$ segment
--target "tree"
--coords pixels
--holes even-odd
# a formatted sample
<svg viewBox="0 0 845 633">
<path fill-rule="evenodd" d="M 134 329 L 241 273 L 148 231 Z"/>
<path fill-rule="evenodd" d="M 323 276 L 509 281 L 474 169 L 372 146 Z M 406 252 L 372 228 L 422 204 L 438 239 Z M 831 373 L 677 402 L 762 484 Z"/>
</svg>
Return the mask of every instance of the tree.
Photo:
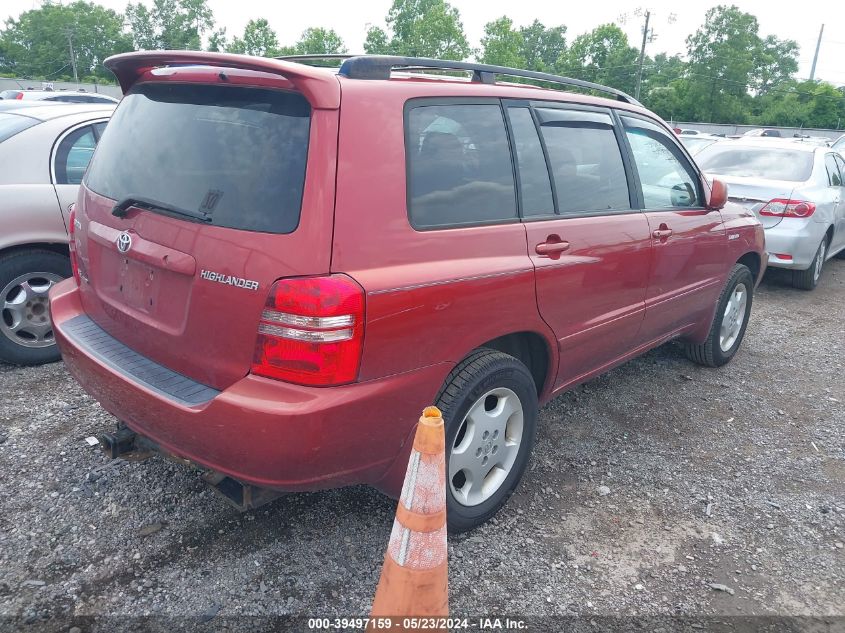
<svg viewBox="0 0 845 633">
<path fill-rule="evenodd" d="M 371 25 L 368 28 L 364 44 L 364 51 L 369 54 L 390 54 L 391 50 L 390 40 L 384 29 Z"/>
<path fill-rule="evenodd" d="M 276 33 L 269 25 L 268 21 L 263 18 L 248 20 L 242 37 L 234 37 L 227 52 L 257 56 L 276 56 L 280 54 L 280 48 Z"/>
<path fill-rule="evenodd" d="M 588 33 L 577 36 L 564 57 L 562 68 L 564 72 L 578 78 L 599 83 L 629 92 L 633 92 L 636 74 L 638 50 L 630 46 L 626 35 L 617 25 L 605 24 Z"/>
<path fill-rule="evenodd" d="M 463 60 L 472 53 L 463 30 L 459 12 L 444 0 L 394 0 L 386 18 L 387 31 L 370 26 L 365 43 L 365 51 L 369 53 L 381 53 L 447 59 Z"/>
<path fill-rule="evenodd" d="M 169 49 L 181 49 L 200 50 L 202 35 L 214 27 L 213 13 L 206 0 L 153 0 L 153 8 L 148 8 L 143 2 L 129 3 L 126 10 L 126 18 L 129 23 L 136 48 L 144 50 Z"/>
<path fill-rule="evenodd" d="M 102 66 L 103 59 L 111 55 L 132 50 L 132 39 L 123 32 L 123 15 L 91 2 L 78 0 L 69 4 L 63 5 L 46 1 L 40 8 L 23 12 L 17 20 L 10 18 L 5 21 L 5 28 L 0 34 L 0 72 L 7 72 L 26 77 L 38 77 L 48 79 L 69 79 L 73 77 L 73 65 L 70 58 L 70 45 L 72 41 L 77 71 L 79 78 L 91 76 L 102 79 L 112 78 L 110 72 Z"/>
<path fill-rule="evenodd" d="M 764 94 L 769 90 L 789 80 L 798 70 L 798 60 L 799 48 L 796 42 L 792 40 L 779 40 L 774 35 L 769 35 L 759 43 L 755 63 L 755 76 L 754 87 L 758 93 Z"/>
<path fill-rule="evenodd" d="M 522 36 L 521 56 L 524 60 L 526 69 L 544 72 L 555 72 L 566 49 L 566 27 L 562 25 L 554 27 L 547 28 L 537 19 L 532 24 L 526 27 L 522 27 L 519 31 Z"/>
<path fill-rule="evenodd" d="M 332 29 L 327 29 L 319 27 L 312 27 L 305 30 L 302 34 L 300 39 L 294 46 L 295 54 L 343 54 L 348 51 L 341 37 Z"/>
<path fill-rule="evenodd" d="M 228 39 L 225 26 L 216 30 L 209 35 L 208 51 L 213 52 L 220 52 L 227 51 L 229 47 Z"/>
<path fill-rule="evenodd" d="M 484 34 L 481 40 L 482 50 L 480 61 L 484 63 L 519 68 L 524 68 L 527 62 L 521 55 L 525 42 L 521 32 L 514 29 L 512 20 L 504 16 L 485 25 Z"/>
<path fill-rule="evenodd" d="M 753 15 L 740 11 L 737 7 L 720 5 L 707 11 L 704 25 L 687 38 L 690 77 L 694 80 L 691 86 L 690 97 L 695 106 L 694 111 L 696 118 L 703 121 L 745 123 L 750 105 L 748 90 L 754 86 L 756 68 L 760 53 L 761 42 L 758 33 L 758 21 Z"/>
</svg>

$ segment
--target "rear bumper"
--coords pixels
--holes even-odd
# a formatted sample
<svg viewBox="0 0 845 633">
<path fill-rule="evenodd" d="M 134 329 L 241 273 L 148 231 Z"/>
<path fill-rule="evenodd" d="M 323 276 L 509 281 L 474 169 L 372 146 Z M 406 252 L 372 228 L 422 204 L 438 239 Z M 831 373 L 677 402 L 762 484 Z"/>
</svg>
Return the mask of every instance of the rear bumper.
<svg viewBox="0 0 845 633">
<path fill-rule="evenodd" d="M 809 268 L 825 233 L 826 227 L 823 223 L 810 220 L 793 220 L 785 219 L 776 226 L 765 230 L 766 246 L 768 253 L 768 264 L 773 267 L 803 270 Z M 791 255 L 791 259 L 783 258 L 778 255 Z"/>
<path fill-rule="evenodd" d="M 367 382 L 328 388 L 305 387 L 248 375 L 221 392 L 209 391 L 209 400 L 194 405 L 171 396 L 134 377 L 115 363 L 107 362 L 78 341 L 67 324 L 84 313 L 75 281 L 71 278 L 53 287 L 50 296 L 55 336 L 65 362 L 72 375 L 101 405 L 135 432 L 152 440 L 167 452 L 250 484 L 285 491 L 315 490 L 362 483 L 373 484 L 389 494 L 395 494 L 396 482 L 382 480 L 403 449 L 423 407 L 431 404 L 450 366 L 442 364 Z"/>
</svg>

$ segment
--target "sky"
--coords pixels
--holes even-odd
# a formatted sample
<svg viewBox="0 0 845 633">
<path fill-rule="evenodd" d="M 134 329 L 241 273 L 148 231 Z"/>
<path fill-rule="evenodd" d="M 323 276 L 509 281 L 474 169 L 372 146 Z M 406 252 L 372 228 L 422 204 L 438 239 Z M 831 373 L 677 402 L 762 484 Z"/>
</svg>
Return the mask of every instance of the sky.
<svg viewBox="0 0 845 633">
<path fill-rule="evenodd" d="M 458 9 L 471 46 L 479 47 L 485 24 L 503 15 L 509 16 L 517 26 L 527 25 L 537 18 L 547 26 L 563 24 L 567 26 L 567 42 L 603 23 L 617 23 L 627 34 L 633 46 L 640 47 L 643 20 L 632 13 L 638 8 L 651 10 L 655 40 L 647 45 L 647 53 L 652 56 L 660 52 L 685 54 L 685 39 L 703 23 L 706 10 L 719 1 L 701 2 L 690 0 L 686 2 L 649 0 L 640 5 L 637 0 L 603 0 L 579 6 L 575 3 L 544 0 L 451 0 L 450 4 Z M 252 18 L 266 18 L 277 33 L 281 44 L 293 44 L 305 28 L 316 26 L 332 28 L 340 34 L 351 52 L 363 52 L 363 41 L 369 24 L 384 26 L 384 18 L 393 0 L 317 0 L 310 2 L 293 2 L 281 0 L 209 0 L 218 26 L 225 26 L 229 37 L 242 34 L 246 22 Z M 733 4 L 758 18 L 761 36 L 772 35 L 795 40 L 800 46 L 798 78 L 808 78 L 820 27 L 825 26 L 815 77 L 845 86 L 845 4 L 839 0 L 805 0 L 799 3 L 785 0 L 734 0 Z M 16 17 L 22 12 L 40 6 L 40 0 L 1 0 L 0 18 Z M 124 10 L 127 0 L 99 0 L 100 4 L 116 10 Z"/>
</svg>

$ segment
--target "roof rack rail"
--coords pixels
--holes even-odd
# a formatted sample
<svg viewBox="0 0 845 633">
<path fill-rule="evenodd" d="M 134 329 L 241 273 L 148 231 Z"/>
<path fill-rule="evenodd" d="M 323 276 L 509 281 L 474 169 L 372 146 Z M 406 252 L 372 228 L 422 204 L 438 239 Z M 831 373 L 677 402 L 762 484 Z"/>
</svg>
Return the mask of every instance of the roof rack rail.
<svg viewBox="0 0 845 633">
<path fill-rule="evenodd" d="M 294 55 L 285 55 L 273 57 L 275 59 L 302 63 L 304 62 L 324 60 L 335 61 L 345 60 L 354 57 L 362 56 L 363 55 L 349 54 L 296 54 Z"/>
<path fill-rule="evenodd" d="M 339 74 L 352 79 L 375 80 L 389 79 L 392 70 L 422 70 L 431 69 L 472 71 L 472 82 L 495 84 L 497 75 L 535 79 L 561 85 L 602 92 L 612 95 L 617 100 L 635 105 L 641 105 L 637 100 L 622 91 L 596 83 L 547 73 L 479 63 L 400 56 L 378 55 L 347 56 L 339 69 Z M 297 61 L 288 57 L 288 60 Z"/>
</svg>

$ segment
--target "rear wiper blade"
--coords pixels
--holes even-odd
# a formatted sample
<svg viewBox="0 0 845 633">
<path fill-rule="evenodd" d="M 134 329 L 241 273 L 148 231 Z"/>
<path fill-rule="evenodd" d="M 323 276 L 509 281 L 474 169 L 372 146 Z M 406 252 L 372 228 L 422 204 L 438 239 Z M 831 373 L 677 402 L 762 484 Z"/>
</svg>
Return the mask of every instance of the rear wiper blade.
<svg viewBox="0 0 845 633">
<path fill-rule="evenodd" d="M 119 201 L 112 209 L 112 215 L 119 218 L 125 218 L 130 207 L 137 207 L 183 217 L 203 222 L 211 222 L 212 218 L 209 214 L 199 211 L 195 211 L 184 209 L 148 198 L 139 196 L 128 196 Z"/>
</svg>

